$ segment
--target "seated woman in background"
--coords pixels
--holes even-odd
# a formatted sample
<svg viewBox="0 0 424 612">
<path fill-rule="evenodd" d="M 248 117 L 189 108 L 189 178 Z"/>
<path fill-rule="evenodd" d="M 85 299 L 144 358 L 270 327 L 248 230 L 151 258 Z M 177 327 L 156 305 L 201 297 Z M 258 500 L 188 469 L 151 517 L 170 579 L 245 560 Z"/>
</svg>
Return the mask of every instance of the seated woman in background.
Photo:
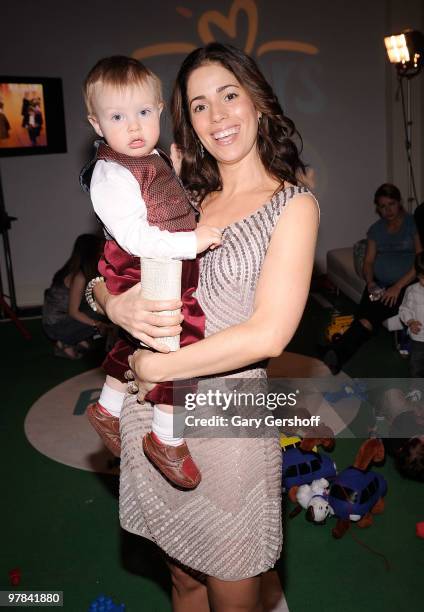
<svg viewBox="0 0 424 612">
<path fill-rule="evenodd" d="M 323 360 L 333 374 L 337 374 L 343 366 L 372 335 L 384 320 L 397 314 L 406 288 L 415 278 L 414 260 L 416 254 L 422 250 L 413 216 L 404 210 L 399 189 L 392 184 L 386 183 L 377 188 L 374 198 L 377 214 L 381 217 L 367 231 L 367 246 L 364 263 L 363 272 L 366 284 L 354 321 L 350 327 L 339 340 L 331 344 L 324 349 Z"/>
<path fill-rule="evenodd" d="M 97 263 L 103 247 L 103 240 L 92 234 L 82 234 L 76 239 L 71 256 L 64 266 L 55 273 L 51 286 L 46 290 L 43 308 L 43 328 L 47 336 L 55 342 L 55 355 L 72 359 L 77 359 L 81 356 L 81 352 L 88 348 L 88 341 L 98 332 L 104 332 L 106 327 L 105 323 L 94 318 L 94 313 L 86 303 L 84 297 L 84 291 L 88 281 L 97 275 Z"/>
</svg>

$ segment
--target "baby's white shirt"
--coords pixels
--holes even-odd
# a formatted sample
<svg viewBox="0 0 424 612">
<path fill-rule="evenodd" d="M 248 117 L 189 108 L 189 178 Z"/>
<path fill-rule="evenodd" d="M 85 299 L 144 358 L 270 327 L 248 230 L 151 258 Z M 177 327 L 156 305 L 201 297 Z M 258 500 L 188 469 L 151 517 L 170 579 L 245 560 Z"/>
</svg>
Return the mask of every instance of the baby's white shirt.
<svg viewBox="0 0 424 612">
<path fill-rule="evenodd" d="M 147 218 L 147 209 L 146 204 L 142 197 L 139 184 L 131 172 L 126 168 L 115 162 L 102 160 L 98 160 L 95 165 L 90 185 L 90 194 L 94 209 L 107 231 L 123 250 L 135 256 L 152 258 L 195 259 L 197 252 L 197 241 L 194 231 L 182 232 L 170 232 L 148 224 Z"/>
</svg>

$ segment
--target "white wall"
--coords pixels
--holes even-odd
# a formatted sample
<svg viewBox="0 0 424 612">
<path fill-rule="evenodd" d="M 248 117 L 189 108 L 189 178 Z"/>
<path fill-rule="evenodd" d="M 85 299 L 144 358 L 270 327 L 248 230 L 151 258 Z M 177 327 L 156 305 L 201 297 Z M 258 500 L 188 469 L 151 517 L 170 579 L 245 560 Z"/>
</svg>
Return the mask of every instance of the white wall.
<svg viewBox="0 0 424 612">
<path fill-rule="evenodd" d="M 402 186 L 400 153 L 396 152 L 398 132 L 390 126 L 398 109 L 392 103 L 387 82 L 390 75 L 382 40 L 391 20 L 399 20 L 400 7 L 418 21 L 423 18 L 419 0 L 359 0 L 355 3 L 337 0 L 304 0 L 300 4 L 282 0 L 243 0 L 253 15 L 255 6 L 258 10 L 257 33 L 252 39 L 254 58 L 262 44 L 271 41 L 298 41 L 318 47 L 318 55 L 308 55 L 291 51 L 274 51 L 257 58 L 266 75 L 272 82 L 288 115 L 294 119 L 304 138 L 306 161 L 313 165 L 316 176 L 316 188 L 322 208 L 322 220 L 317 256 L 317 264 L 324 268 L 326 251 L 331 248 L 350 244 L 365 234 L 366 229 L 374 219 L 372 196 L 377 186 L 393 176 Z M 204 33 L 199 27 L 204 13 L 213 9 L 227 17 L 234 0 L 186 1 L 158 0 L 154 3 L 137 0 L 75 0 L 71 3 L 43 0 L 36 11 L 27 9 L 34 3 L 23 0 L 8 6 L 8 24 L 19 24 L 19 33 L 12 26 L 1 32 L 0 74 L 63 77 L 68 154 L 1 159 L 0 163 L 7 213 L 18 218 L 10 234 L 19 305 L 41 302 L 43 289 L 49 284 L 53 273 L 66 260 L 76 235 L 96 227 L 89 201 L 79 190 L 78 173 L 87 158 L 92 134 L 86 123 L 80 88 L 84 76 L 98 58 L 112 54 L 131 54 L 138 48 L 165 42 L 184 42 L 200 47 Z M 213 22 L 217 15 L 209 15 L 210 30 L 215 39 L 244 48 L 248 35 L 254 33 L 255 20 L 241 10 L 236 20 L 236 35 L 233 40 Z M 184 53 L 151 58 L 145 62 L 163 79 L 167 95 Z M 170 142 L 170 121 L 165 119 L 163 143 Z M 411 24 L 405 16 L 406 24 L 423 29 L 419 23 Z M 186 11 L 176 11 L 182 4 Z M 221 22 L 224 28 L 231 22 Z"/>
</svg>

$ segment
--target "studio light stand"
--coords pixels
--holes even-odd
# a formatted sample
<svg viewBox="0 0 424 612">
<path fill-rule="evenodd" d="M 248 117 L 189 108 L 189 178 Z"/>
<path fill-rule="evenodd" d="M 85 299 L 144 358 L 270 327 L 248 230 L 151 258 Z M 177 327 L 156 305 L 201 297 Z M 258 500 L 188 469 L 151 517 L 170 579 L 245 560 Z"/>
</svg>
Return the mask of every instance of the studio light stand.
<svg viewBox="0 0 424 612">
<path fill-rule="evenodd" d="M 411 79 L 415 74 L 411 76 L 398 71 L 398 91 L 396 97 L 398 100 L 400 92 L 405 141 L 405 146 L 408 170 L 408 196 L 407 200 L 408 204 L 408 211 L 412 212 L 414 208 L 418 205 L 418 201 L 412 158 L 412 133 L 413 121 L 411 99 Z M 403 83 L 406 79 L 406 96 L 405 93 Z"/>
<path fill-rule="evenodd" d="M 408 176 L 408 203 L 407 208 L 409 212 L 413 212 L 413 209 L 419 204 L 418 200 L 412 158 L 412 129 L 413 125 L 411 87 L 411 79 L 418 75 L 424 63 L 424 36 L 421 32 L 414 30 L 407 30 L 402 33 L 397 35 L 387 36 L 384 40 L 388 57 L 391 63 L 395 64 L 398 77 L 398 90 L 396 95 L 396 99 L 401 98 L 402 112 L 405 140 L 405 147 L 407 160 Z M 404 80 L 406 80 L 406 96 L 403 85 Z"/>
<path fill-rule="evenodd" d="M 4 294 L 3 281 L 0 268 L 0 318 L 10 318 L 25 339 L 31 339 L 31 335 L 19 319 L 17 315 L 17 305 L 13 271 L 11 252 L 8 232 L 11 228 L 11 223 L 17 219 L 8 215 L 6 211 L 5 206 L 0 171 L 0 231 L 3 243 L 4 260 L 7 278 L 8 294 Z M 10 306 L 7 302 L 5 298 L 10 299 Z"/>
</svg>

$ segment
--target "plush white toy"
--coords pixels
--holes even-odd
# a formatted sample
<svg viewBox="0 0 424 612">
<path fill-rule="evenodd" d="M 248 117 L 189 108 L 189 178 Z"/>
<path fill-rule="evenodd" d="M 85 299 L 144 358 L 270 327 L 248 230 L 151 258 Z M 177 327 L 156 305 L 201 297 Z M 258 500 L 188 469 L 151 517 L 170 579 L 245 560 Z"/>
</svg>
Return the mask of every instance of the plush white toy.
<svg viewBox="0 0 424 612">
<path fill-rule="evenodd" d="M 296 500 L 300 506 L 306 510 L 306 519 L 319 524 L 323 524 L 328 516 L 333 516 L 334 512 L 328 502 L 329 488 L 329 483 L 326 479 L 322 478 L 321 479 L 315 480 L 309 485 L 305 484 L 298 487 L 295 493 Z"/>
</svg>

